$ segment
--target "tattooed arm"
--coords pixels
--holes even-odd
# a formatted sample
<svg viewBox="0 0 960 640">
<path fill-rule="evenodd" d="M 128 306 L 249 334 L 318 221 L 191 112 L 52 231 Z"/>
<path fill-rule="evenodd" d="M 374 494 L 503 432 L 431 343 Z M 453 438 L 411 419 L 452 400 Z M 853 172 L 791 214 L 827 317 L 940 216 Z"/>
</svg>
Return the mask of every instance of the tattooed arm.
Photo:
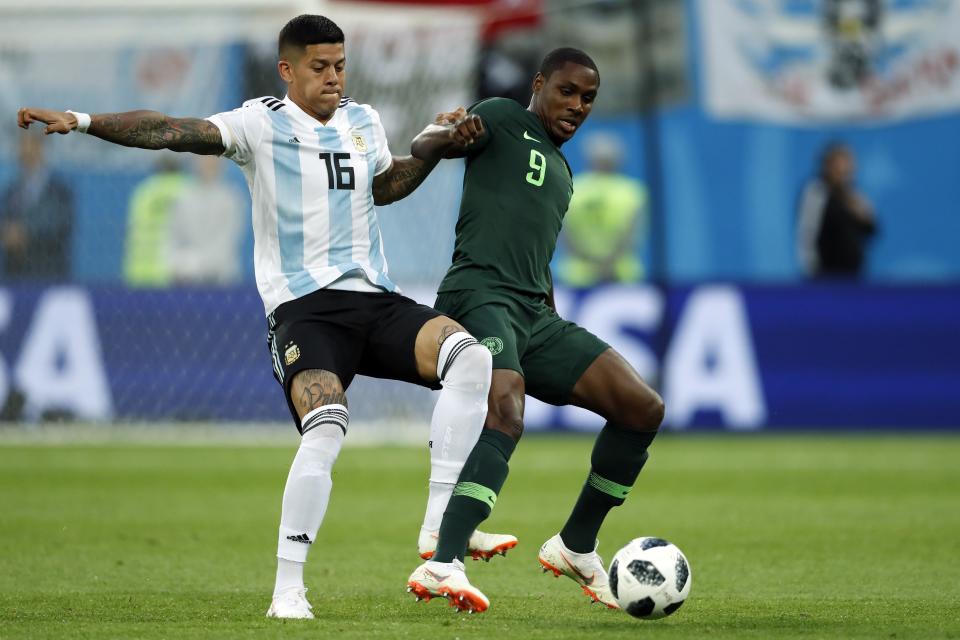
<svg viewBox="0 0 960 640">
<path fill-rule="evenodd" d="M 214 124 L 206 120 L 195 118 L 174 118 L 158 112 L 141 110 L 130 112 L 92 115 L 87 133 L 113 143 L 125 146 L 149 149 L 168 149 L 179 152 L 189 152 L 202 155 L 219 155 L 225 150 L 219 130 Z M 45 134 L 57 133 L 65 134 L 77 128 L 77 117 L 72 113 L 33 108 L 21 108 L 18 112 L 18 125 L 26 130 L 32 122 L 46 123 Z"/>
<path fill-rule="evenodd" d="M 473 145 L 472 150 L 484 135 L 483 123 L 478 116 L 468 114 L 464 108 L 460 107 L 454 111 L 438 113 L 435 122 L 430 125 L 413 140 L 411 149 L 412 156 L 400 158 L 394 157 L 392 168 L 374 179 L 373 190 L 375 204 L 380 205 L 390 204 L 407 196 L 418 187 L 441 159 L 463 157 L 466 153 L 466 147 Z"/>
<path fill-rule="evenodd" d="M 391 168 L 374 178 L 372 188 L 375 204 L 379 206 L 389 204 L 404 198 L 414 191 L 424 180 L 437 164 L 439 160 L 425 161 L 409 156 L 404 157 L 394 157 Z"/>
</svg>

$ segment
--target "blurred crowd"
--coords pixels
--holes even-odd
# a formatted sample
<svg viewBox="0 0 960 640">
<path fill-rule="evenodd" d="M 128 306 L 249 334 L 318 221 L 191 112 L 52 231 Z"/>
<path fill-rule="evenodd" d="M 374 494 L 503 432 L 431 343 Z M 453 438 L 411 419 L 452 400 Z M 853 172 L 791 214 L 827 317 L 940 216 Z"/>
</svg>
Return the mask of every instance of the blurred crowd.
<svg viewBox="0 0 960 640">
<path fill-rule="evenodd" d="M 801 11 L 770 12 L 763 17 L 774 36 L 780 27 L 803 28 L 811 42 L 778 44 L 775 38 L 738 64 L 756 64 L 783 103 L 765 105 L 770 114 L 728 115 L 709 102 L 716 87 L 739 87 L 726 68 L 709 69 L 708 48 L 724 43 L 706 32 L 722 27 L 706 18 L 724 17 L 732 38 L 756 17 L 741 7 L 668 0 L 592 0 L 582 3 L 523 1 L 506 13 L 493 9 L 476 41 L 463 93 L 445 93 L 443 81 L 451 68 L 437 66 L 401 38 L 386 42 L 376 29 L 349 42 L 348 93 L 380 109 L 396 156 L 406 154 L 411 127 L 433 115 L 427 94 L 451 109 L 450 94 L 464 101 L 501 95 L 526 103 L 540 55 L 551 46 L 566 42 L 589 51 L 602 71 L 601 93 L 590 122 L 564 149 L 574 174 L 575 190 L 553 264 L 555 281 L 571 288 L 587 288 L 607 283 L 724 279 L 752 281 L 846 278 L 945 280 L 960 272 L 949 238 L 958 223 L 949 213 L 958 184 L 948 170 L 957 145 L 925 151 L 929 142 L 960 133 L 956 108 L 917 106 L 890 119 L 856 119 L 845 112 L 910 46 L 880 37 L 903 15 L 914 43 L 930 40 L 929 50 L 939 52 L 936 26 L 960 14 L 949 2 L 937 9 L 907 6 L 882 11 L 873 0 L 835 0 Z M 49 152 L 52 143 L 33 131 L 13 134 L 0 159 L 0 265 L 3 282 L 121 281 L 132 287 L 227 286 L 252 279 L 248 201 L 240 174 L 224 160 L 168 154 L 134 162 L 127 171 L 117 160 L 98 174 L 87 164 L 91 151 L 64 161 Z M 243 98 L 281 94 L 272 41 L 226 44 L 223 51 L 240 54 L 215 103 L 231 109 Z M 387 236 L 387 256 L 407 281 L 423 270 L 422 256 Z M 949 55 L 937 79 L 943 91 L 929 99 L 948 105 L 959 67 Z M 455 204 L 443 204 L 444 210 L 415 219 L 441 219 L 429 240 L 452 234 Z M 838 115 L 814 113 L 819 81 Z M 817 51 L 824 53 L 823 78 L 801 76 Z M 421 39 L 440 51 L 448 45 L 443 28 Z M 419 65 L 413 77 L 397 80 L 405 56 Z M 389 73 L 375 73 L 377 55 L 398 63 Z M 450 256 L 440 249 L 428 271 L 443 270 Z M 784 105 L 810 110 L 807 120 L 785 112 Z M 786 63 L 805 46 L 793 72 Z M 921 70 L 934 68 L 920 51 Z M 428 181 L 420 190 L 437 189 Z"/>
<path fill-rule="evenodd" d="M 236 187 L 222 179 L 223 161 L 217 157 L 205 156 L 181 158 L 165 152 L 157 163 L 155 172 L 137 185 L 131 194 L 127 210 L 122 272 L 122 281 L 132 288 L 151 288 L 185 285 L 232 285 L 241 281 L 244 261 L 249 259 L 241 251 L 246 229 L 245 203 Z M 67 182 L 53 171 L 45 155 L 45 140 L 38 131 L 30 131 L 19 136 L 19 166 L 0 200 L 0 239 L 4 282 L 62 282 L 72 280 L 74 213 L 74 196 Z"/>
<path fill-rule="evenodd" d="M 227 286 L 239 283 L 245 274 L 243 245 L 247 230 L 246 204 L 236 186 L 223 179 L 224 160 L 210 156 L 182 158 L 167 152 L 157 161 L 154 173 L 138 184 L 131 193 L 127 210 L 122 269 L 122 281 L 134 289 L 197 285 Z M 611 283 L 629 284 L 645 279 L 645 257 L 649 252 L 650 205 L 647 185 L 641 180 L 622 171 L 626 148 L 621 140 L 606 133 L 593 133 L 584 142 L 587 167 L 575 175 L 575 191 L 566 217 L 554 266 L 556 282 L 578 289 Z M 69 282 L 73 255 L 74 196 L 67 182 L 55 174 L 45 156 L 44 137 L 33 131 L 19 136 L 18 169 L 0 198 L 0 244 L 4 282 Z M 862 274 L 871 240 L 878 228 L 870 201 L 855 187 L 855 156 L 850 146 L 834 141 L 825 148 L 811 181 L 803 187 L 797 217 L 797 256 L 804 273 L 811 278 L 856 278 Z"/>
</svg>

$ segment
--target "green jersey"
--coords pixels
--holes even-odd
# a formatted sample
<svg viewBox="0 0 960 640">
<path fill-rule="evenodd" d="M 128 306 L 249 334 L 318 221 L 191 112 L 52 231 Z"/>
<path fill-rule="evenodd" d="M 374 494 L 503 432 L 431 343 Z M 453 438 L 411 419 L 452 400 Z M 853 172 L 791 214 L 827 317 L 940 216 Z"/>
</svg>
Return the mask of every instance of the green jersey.
<svg viewBox="0 0 960 640">
<path fill-rule="evenodd" d="M 571 171 L 561 151 L 550 139 L 539 117 L 511 99 L 493 98 L 476 103 L 469 111 L 481 117 L 486 132 L 468 151 L 452 264 L 439 288 L 440 293 L 462 290 L 493 290 L 546 298 L 550 289 L 549 264 L 555 249 L 559 232 L 573 192 Z"/>
</svg>

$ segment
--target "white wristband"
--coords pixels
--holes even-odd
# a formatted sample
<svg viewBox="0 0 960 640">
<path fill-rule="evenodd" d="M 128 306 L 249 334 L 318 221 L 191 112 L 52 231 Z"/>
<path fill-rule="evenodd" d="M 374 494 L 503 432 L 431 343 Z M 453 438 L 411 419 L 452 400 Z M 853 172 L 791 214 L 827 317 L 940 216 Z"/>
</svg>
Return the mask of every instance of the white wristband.
<svg viewBox="0 0 960 640">
<path fill-rule="evenodd" d="M 86 133 L 91 123 L 91 117 L 89 114 L 81 112 L 77 112 L 70 110 L 65 111 L 74 115 L 77 120 L 77 125 L 76 130 L 80 133 Z"/>
</svg>

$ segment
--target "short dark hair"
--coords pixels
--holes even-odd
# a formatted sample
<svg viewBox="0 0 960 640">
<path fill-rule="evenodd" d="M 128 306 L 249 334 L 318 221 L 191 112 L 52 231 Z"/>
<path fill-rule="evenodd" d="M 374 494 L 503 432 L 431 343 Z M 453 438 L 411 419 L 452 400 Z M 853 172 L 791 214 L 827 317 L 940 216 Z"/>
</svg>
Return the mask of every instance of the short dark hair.
<svg viewBox="0 0 960 640">
<path fill-rule="evenodd" d="M 331 44 L 344 43 L 345 39 L 344 34 L 338 25 L 325 16 L 310 14 L 304 14 L 291 19 L 280 31 L 278 42 L 278 53 L 281 58 L 284 54 L 284 50 L 290 47 L 294 47 L 302 49 L 309 45 L 316 44 Z"/>
<path fill-rule="evenodd" d="M 562 67 L 565 63 L 570 62 L 592 69 L 599 75 L 599 71 L 595 63 L 590 56 L 580 49 L 569 47 L 562 47 L 550 51 L 544 58 L 540 66 L 539 72 L 548 79 L 552 72 Z"/>
</svg>

